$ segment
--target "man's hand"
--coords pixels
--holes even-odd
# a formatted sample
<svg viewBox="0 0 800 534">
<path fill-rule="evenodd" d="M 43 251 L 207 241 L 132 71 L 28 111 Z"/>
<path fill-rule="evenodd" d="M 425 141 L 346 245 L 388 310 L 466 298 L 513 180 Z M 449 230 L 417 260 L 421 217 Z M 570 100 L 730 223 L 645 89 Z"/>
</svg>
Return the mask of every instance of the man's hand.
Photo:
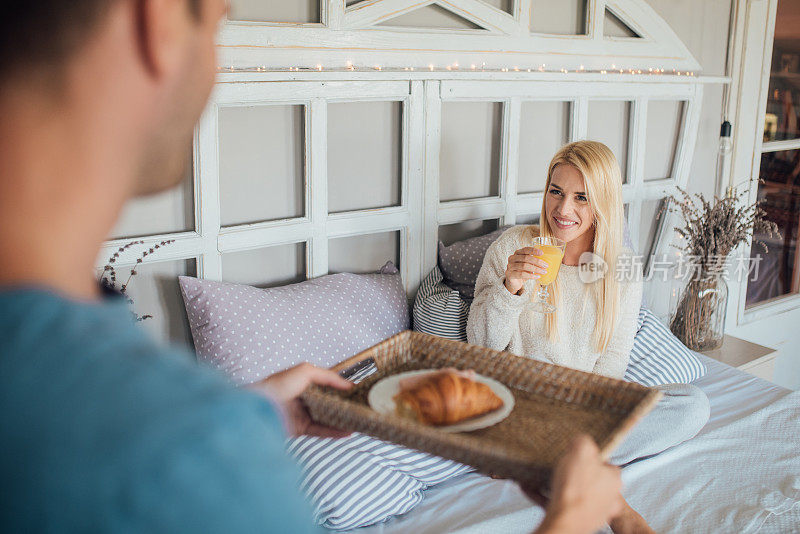
<svg viewBox="0 0 800 534">
<path fill-rule="evenodd" d="M 624 502 L 621 495 L 621 479 L 619 469 L 601 462 L 599 450 L 590 437 L 580 436 L 572 445 L 555 469 L 552 484 L 552 495 L 544 521 L 536 532 L 540 534 L 556 533 L 561 534 L 590 534 L 597 531 L 621 512 Z M 529 492 L 536 502 L 542 502 Z"/>
<path fill-rule="evenodd" d="M 354 384 L 342 378 L 335 372 L 316 367 L 308 363 L 303 363 L 290 369 L 274 374 L 262 381 L 247 387 L 252 390 L 267 395 L 282 406 L 291 426 L 290 432 L 295 436 L 304 435 L 312 435 L 322 437 L 346 437 L 349 433 L 314 423 L 299 397 L 309 385 L 314 384 L 333 387 L 344 390 L 351 388 Z"/>
</svg>

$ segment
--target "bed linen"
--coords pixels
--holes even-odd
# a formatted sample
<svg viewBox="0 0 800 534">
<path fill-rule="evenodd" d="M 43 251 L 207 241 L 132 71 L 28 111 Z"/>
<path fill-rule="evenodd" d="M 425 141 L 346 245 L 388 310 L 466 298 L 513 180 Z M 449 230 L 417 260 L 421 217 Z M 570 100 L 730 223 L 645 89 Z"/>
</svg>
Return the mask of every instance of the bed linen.
<svg viewBox="0 0 800 534">
<path fill-rule="evenodd" d="M 657 532 L 717 533 L 740 532 L 800 532 L 800 439 L 800 395 L 700 355 L 708 369 L 708 375 L 693 383 L 706 392 L 711 402 L 711 416 L 707 425 L 696 438 L 654 457 L 637 461 L 623 469 L 626 499 L 646 518 Z M 389 534 L 405 532 L 424 534 L 451 532 L 462 534 L 485 533 L 529 533 L 540 523 L 544 511 L 529 501 L 514 483 L 470 473 L 458 477 L 427 491 L 423 502 L 410 512 L 384 523 L 352 531 L 361 534 Z"/>
</svg>

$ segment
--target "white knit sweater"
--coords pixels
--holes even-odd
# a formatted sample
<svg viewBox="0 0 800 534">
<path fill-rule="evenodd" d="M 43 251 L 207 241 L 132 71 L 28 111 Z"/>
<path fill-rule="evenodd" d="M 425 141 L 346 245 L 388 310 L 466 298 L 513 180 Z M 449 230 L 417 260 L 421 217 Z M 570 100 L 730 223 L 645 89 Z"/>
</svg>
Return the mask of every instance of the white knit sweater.
<svg viewBox="0 0 800 534">
<path fill-rule="evenodd" d="M 595 353 L 592 340 L 596 317 L 594 297 L 579 277 L 579 267 L 562 264 L 558 275 L 560 294 L 557 304 L 558 324 L 558 340 L 552 342 L 548 339 L 545 324 L 545 315 L 534 311 L 531 306 L 535 291 L 535 281 L 526 281 L 520 295 L 513 295 L 504 287 L 504 276 L 509 256 L 518 249 L 531 244 L 523 237 L 531 235 L 528 226 L 517 226 L 508 230 L 488 248 L 476 283 L 475 296 L 468 318 L 467 335 L 469 342 L 497 350 L 504 350 L 517 354 L 560 365 L 616 378 L 622 378 L 626 370 L 637 326 L 637 319 L 642 297 L 642 282 L 640 278 L 620 283 L 620 306 L 615 328 L 606 351 L 602 353 Z M 628 248 L 623 252 L 632 253 Z"/>
</svg>

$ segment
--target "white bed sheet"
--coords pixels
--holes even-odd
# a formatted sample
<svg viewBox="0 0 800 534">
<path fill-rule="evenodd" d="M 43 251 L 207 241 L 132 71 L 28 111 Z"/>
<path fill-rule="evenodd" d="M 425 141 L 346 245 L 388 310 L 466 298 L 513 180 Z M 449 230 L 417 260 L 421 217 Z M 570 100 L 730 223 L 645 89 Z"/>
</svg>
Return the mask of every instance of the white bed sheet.
<svg viewBox="0 0 800 534">
<path fill-rule="evenodd" d="M 543 510 L 529 501 L 514 483 L 490 478 L 472 473 L 461 476 L 428 490 L 424 501 L 410 512 L 384 523 L 356 530 L 357 534 L 386 534 L 414 532 L 419 534 L 450 533 L 466 534 L 479 533 L 529 533 L 539 524 L 543 516 Z M 623 470 L 626 498 L 651 524 L 658 532 L 732 532 L 745 530 L 765 532 L 800 532 L 800 504 L 780 515 L 762 514 L 758 517 L 736 517 L 736 506 L 729 503 L 718 503 L 734 511 L 724 521 L 713 524 L 692 524 L 693 518 L 702 521 L 707 518 L 700 513 L 705 503 L 696 503 L 697 509 L 693 510 L 691 495 L 666 500 L 675 507 L 678 502 L 684 503 L 676 511 L 663 508 L 664 495 L 653 495 L 653 487 L 668 488 L 681 488 L 687 477 L 686 468 L 665 468 L 664 461 L 657 456 L 637 462 Z M 711 404 L 711 416 L 707 425 L 696 438 L 667 452 L 677 454 L 675 462 L 680 462 L 681 453 L 690 454 L 694 443 L 717 442 L 725 432 L 757 417 L 772 405 L 781 402 L 794 401 L 794 397 L 783 399 L 792 392 L 772 383 L 701 356 L 708 369 L 707 375 L 694 383 L 708 394 Z M 732 441 L 732 445 L 739 441 L 740 449 L 751 445 L 756 436 L 748 435 Z M 784 443 L 794 456 L 798 453 L 798 438 L 787 438 Z M 754 480 L 754 486 L 771 487 L 776 480 Z M 794 530 L 786 530 L 787 525 L 794 526 Z M 696 479 L 693 484 L 704 484 Z M 800 418 L 793 414 L 792 420 Z"/>
</svg>

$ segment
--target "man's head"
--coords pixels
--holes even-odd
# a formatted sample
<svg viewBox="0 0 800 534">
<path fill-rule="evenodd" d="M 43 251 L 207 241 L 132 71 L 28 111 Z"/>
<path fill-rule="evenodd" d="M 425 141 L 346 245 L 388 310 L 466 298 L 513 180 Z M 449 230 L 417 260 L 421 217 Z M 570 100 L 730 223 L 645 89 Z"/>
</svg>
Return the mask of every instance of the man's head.
<svg viewBox="0 0 800 534">
<path fill-rule="evenodd" d="M 48 99 L 56 115 L 93 99 L 100 105 L 113 94 L 115 104 L 105 107 L 106 116 L 117 122 L 105 128 L 113 134 L 116 127 L 133 152 L 130 183 L 115 184 L 133 195 L 153 193 L 174 185 L 182 176 L 191 146 L 193 128 L 211 90 L 215 69 L 214 36 L 225 7 L 225 0 L 37 0 L 30 2 L 15 2 L 0 20 L 0 97 L 13 93 Z M 110 73 L 118 79 L 113 82 L 101 79 Z"/>
</svg>

